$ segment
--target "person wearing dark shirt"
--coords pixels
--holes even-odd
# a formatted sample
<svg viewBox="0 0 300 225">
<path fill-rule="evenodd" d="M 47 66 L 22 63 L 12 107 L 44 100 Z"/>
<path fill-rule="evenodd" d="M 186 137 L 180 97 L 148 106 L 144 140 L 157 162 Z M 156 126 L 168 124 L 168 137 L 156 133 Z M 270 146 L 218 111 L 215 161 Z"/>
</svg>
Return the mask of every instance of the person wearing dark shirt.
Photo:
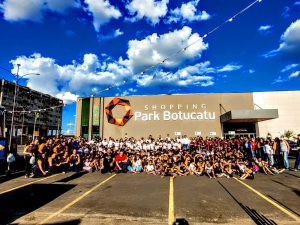
<svg viewBox="0 0 300 225">
<path fill-rule="evenodd" d="M 58 158 L 58 163 L 56 165 L 57 171 L 63 171 L 61 172 L 66 173 L 68 171 L 69 157 L 68 153 L 66 150 L 61 157 L 60 155 Z"/>
<path fill-rule="evenodd" d="M 29 141 L 25 146 L 23 152 L 25 163 L 25 178 L 28 178 L 30 175 L 32 178 L 32 166 L 30 162 L 31 157 L 33 157 L 34 156 L 33 149 L 34 151 L 33 147 L 33 143 L 32 145 Z"/>
<path fill-rule="evenodd" d="M 100 162 L 101 168 L 100 167 L 101 171 L 101 172 L 106 173 L 104 172 L 109 172 L 109 173 L 113 171 L 114 166 L 115 162 L 115 158 L 113 152 L 112 153 L 111 149 L 108 149 L 106 153 L 103 156 L 101 160 L 103 161 Z"/>
<path fill-rule="evenodd" d="M 47 144 L 44 140 L 41 140 L 41 144 L 39 146 L 39 141 L 37 140 L 36 139 L 34 145 L 38 146 L 37 156 L 36 154 L 38 168 L 40 171 L 44 176 L 46 175 L 45 166 L 46 166 L 45 164 L 47 157 L 48 149 L 49 151 Z"/>
<path fill-rule="evenodd" d="M 298 134 L 297 143 L 297 153 L 294 167 L 294 171 L 298 171 L 300 163 L 300 134 Z"/>
<path fill-rule="evenodd" d="M 69 159 L 70 167 L 70 171 L 73 171 L 78 172 L 80 168 L 80 157 L 78 153 L 77 155 L 77 151 L 74 149 L 72 154 L 70 155 Z"/>
</svg>

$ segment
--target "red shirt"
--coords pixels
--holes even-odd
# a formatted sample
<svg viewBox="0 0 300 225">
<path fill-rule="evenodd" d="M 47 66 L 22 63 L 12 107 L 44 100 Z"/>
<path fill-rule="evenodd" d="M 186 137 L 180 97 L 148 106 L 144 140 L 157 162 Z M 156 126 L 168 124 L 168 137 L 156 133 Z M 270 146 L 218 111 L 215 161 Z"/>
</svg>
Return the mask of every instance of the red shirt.
<svg viewBox="0 0 300 225">
<path fill-rule="evenodd" d="M 127 157 L 124 153 L 123 156 L 119 155 L 116 156 L 116 162 L 119 162 L 124 161 L 128 158 Z"/>
</svg>

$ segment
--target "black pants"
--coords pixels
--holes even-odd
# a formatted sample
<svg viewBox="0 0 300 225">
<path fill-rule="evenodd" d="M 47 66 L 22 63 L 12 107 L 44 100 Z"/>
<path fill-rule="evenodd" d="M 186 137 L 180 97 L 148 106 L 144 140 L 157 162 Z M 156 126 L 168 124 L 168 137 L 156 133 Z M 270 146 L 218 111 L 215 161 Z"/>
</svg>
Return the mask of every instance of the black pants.
<svg viewBox="0 0 300 225">
<path fill-rule="evenodd" d="M 30 164 L 30 160 L 31 156 L 24 156 L 25 162 L 25 175 L 29 176 L 31 174 L 32 170 L 32 165 Z"/>
<path fill-rule="evenodd" d="M 119 163 L 119 165 L 121 168 L 121 170 L 119 170 L 118 166 L 116 172 L 122 172 L 126 173 L 127 171 L 127 169 L 128 163 L 124 162 L 120 162 L 122 163 Z"/>
</svg>

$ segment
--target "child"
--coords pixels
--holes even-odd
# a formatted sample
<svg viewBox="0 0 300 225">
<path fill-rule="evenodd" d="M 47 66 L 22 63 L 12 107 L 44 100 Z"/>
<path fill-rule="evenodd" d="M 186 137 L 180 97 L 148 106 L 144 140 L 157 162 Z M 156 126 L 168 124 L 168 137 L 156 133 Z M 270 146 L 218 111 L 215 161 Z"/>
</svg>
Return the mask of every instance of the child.
<svg viewBox="0 0 300 225">
<path fill-rule="evenodd" d="M 246 166 L 244 172 L 244 174 L 239 178 L 242 180 L 244 180 L 249 177 L 253 179 L 254 179 L 254 177 L 253 170 L 249 167 L 251 166 Z"/>
<path fill-rule="evenodd" d="M 155 174 L 153 162 L 151 160 L 150 162 L 149 160 L 148 165 L 146 165 L 145 170 L 147 174 Z"/>
<path fill-rule="evenodd" d="M 215 179 L 216 179 L 213 167 L 209 161 L 207 161 L 205 167 L 205 171 L 209 178 L 211 179 L 213 177 Z"/>
<path fill-rule="evenodd" d="M 90 160 L 88 158 L 84 161 L 83 170 L 83 171 L 87 172 L 91 172 L 92 170 L 92 168 Z"/>
</svg>

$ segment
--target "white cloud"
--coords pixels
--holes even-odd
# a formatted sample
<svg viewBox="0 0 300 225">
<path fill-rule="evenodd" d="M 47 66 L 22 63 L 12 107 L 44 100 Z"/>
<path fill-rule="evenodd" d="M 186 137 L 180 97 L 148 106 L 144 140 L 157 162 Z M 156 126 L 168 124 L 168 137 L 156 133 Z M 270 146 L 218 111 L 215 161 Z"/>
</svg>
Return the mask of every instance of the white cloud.
<svg viewBox="0 0 300 225">
<path fill-rule="evenodd" d="M 268 25 L 263 25 L 259 27 L 258 30 L 258 31 L 263 32 L 268 31 L 274 26 Z"/>
<path fill-rule="evenodd" d="M 0 6 L 1 11 L 3 11 L 4 15 L 4 19 L 8 21 L 22 21 L 24 20 L 36 22 L 40 22 L 43 20 L 44 14 L 47 10 L 53 11 L 54 12 L 64 14 L 67 9 L 80 7 L 80 2 L 77 0 L 20 0 L 5 0 Z"/>
<path fill-rule="evenodd" d="M 296 71 L 292 73 L 289 75 L 289 77 L 290 79 L 298 77 L 300 75 L 300 71 Z"/>
<path fill-rule="evenodd" d="M 282 43 L 280 45 L 279 50 L 282 51 L 286 51 L 290 52 L 291 51 L 300 50 L 300 19 L 298 19 L 298 20 L 294 22 L 288 27 L 284 33 L 281 38 Z"/>
<path fill-rule="evenodd" d="M 115 19 L 119 19 L 117 18 L 121 17 L 121 13 L 117 8 L 110 4 L 111 3 L 107 0 L 85 0 L 85 2 L 87 5 L 87 10 L 92 14 L 93 18 L 93 24 L 96 31 L 99 32 L 102 25 L 107 24 L 110 20 Z"/>
<path fill-rule="evenodd" d="M 80 95 L 73 94 L 70 92 L 63 92 L 56 94 L 55 98 L 56 97 L 62 100 L 63 100 L 64 104 L 69 104 L 76 101 L 79 96 Z"/>
<path fill-rule="evenodd" d="M 279 53 L 283 53 L 288 54 L 294 56 L 299 56 L 300 58 L 300 19 L 298 19 L 289 26 L 286 30 L 281 37 L 281 42 L 278 48 L 269 52 L 265 54 L 264 53 L 264 57 L 269 58 L 267 57 L 272 57 L 278 54 Z"/>
<path fill-rule="evenodd" d="M 285 8 L 284 6 L 284 9 L 281 15 L 282 15 L 282 17 L 286 18 L 290 17 L 290 7 L 286 6 Z"/>
<path fill-rule="evenodd" d="M 67 130 L 63 130 L 62 133 L 65 135 L 73 135 L 74 134 L 74 130 L 68 129 Z"/>
<path fill-rule="evenodd" d="M 228 64 L 223 67 L 218 69 L 218 72 L 229 72 L 241 69 L 242 67 L 242 65 Z"/>
<path fill-rule="evenodd" d="M 286 66 L 280 71 L 283 73 L 288 71 L 299 66 L 299 64 L 290 64 Z"/>
<path fill-rule="evenodd" d="M 251 69 L 250 68 L 248 72 L 250 73 L 248 74 L 251 74 L 255 73 L 255 70 Z"/>
<path fill-rule="evenodd" d="M 281 76 L 279 76 L 271 83 L 273 84 L 285 82 L 288 80 L 286 79 L 285 79 Z"/>
<path fill-rule="evenodd" d="M 128 42 L 129 47 L 127 51 L 127 55 L 128 59 L 119 61 L 123 64 L 129 68 L 135 73 L 143 71 L 147 67 L 158 64 L 163 60 L 173 54 L 173 57 L 166 61 L 163 65 L 165 67 L 175 67 L 179 65 L 186 60 L 189 60 L 201 57 L 201 53 L 208 48 L 208 44 L 204 43 L 202 38 L 200 37 L 198 33 L 192 33 L 192 29 L 186 26 L 179 30 L 175 30 L 171 32 L 165 34 L 159 35 L 155 33 L 146 37 L 145 39 L 141 40 L 132 40 Z M 196 43 L 184 51 L 179 54 L 175 54 L 178 50 L 183 49 L 196 41 Z"/>
<path fill-rule="evenodd" d="M 163 0 L 159 1 L 153 0 L 132 0 L 126 7 L 132 17 L 128 19 L 129 21 L 134 22 L 138 20 L 140 20 L 144 18 L 148 21 L 153 25 L 159 23 L 160 19 L 166 15 L 168 11 L 168 9 L 167 5 L 169 2 L 169 0 Z"/>
<path fill-rule="evenodd" d="M 75 101 L 78 96 L 85 96 L 96 95 L 101 91 L 115 85 L 121 84 L 126 80 L 131 80 L 136 81 L 139 86 L 160 85 L 166 85 L 183 87 L 189 85 L 204 86 L 209 86 L 214 84 L 214 75 L 226 72 L 226 73 L 240 69 L 243 66 L 232 63 L 219 67 L 211 67 L 208 61 L 189 66 L 184 66 L 184 61 L 191 60 L 200 59 L 202 52 L 208 48 L 208 45 L 203 42 L 198 33 L 192 33 L 191 27 L 183 27 L 182 29 L 160 35 L 155 33 L 142 40 L 131 40 L 128 44 L 127 57 L 116 60 L 104 54 L 101 54 L 101 61 L 96 54 L 85 54 L 80 62 L 74 60 L 69 65 L 58 64 L 53 58 L 45 57 L 40 54 L 36 53 L 30 56 L 20 56 L 10 62 L 14 65 L 12 72 L 15 73 L 17 68 L 16 64 L 21 64 L 20 70 L 20 74 L 35 73 L 40 73 L 40 76 L 28 76 L 28 81 L 27 86 L 39 91 L 61 98 L 67 103 Z M 154 65 L 155 73 L 148 70 L 143 74 L 139 72 Z M 179 51 L 192 43 L 196 43 L 178 54 L 173 54 Z M 155 65 L 170 56 L 172 56 L 159 67 Z M 134 93 L 136 89 L 129 89 L 124 94 Z M 173 72 L 166 72 L 167 69 Z"/>
<path fill-rule="evenodd" d="M 128 89 L 124 91 L 120 94 L 116 94 L 119 96 L 127 96 L 133 93 L 136 93 L 137 91 L 137 89 L 131 88 Z"/>
<path fill-rule="evenodd" d="M 181 69 L 174 73 L 168 72 L 160 71 L 155 74 L 155 76 L 151 75 L 145 75 L 138 80 L 138 85 L 143 86 L 169 86 L 167 87 L 174 86 L 186 86 L 190 85 L 197 86 L 207 86 L 212 85 L 214 84 L 212 76 L 202 75 L 191 74 L 184 69 Z"/>
<path fill-rule="evenodd" d="M 64 100 L 67 103 L 75 101 L 78 96 L 89 96 L 94 91 L 103 90 L 103 89 L 127 78 L 129 74 L 129 70 L 116 62 L 100 62 L 97 56 L 93 54 L 85 54 L 82 63 L 74 61 L 70 64 L 66 65 L 60 65 L 56 63 L 54 59 L 42 56 L 36 53 L 28 57 L 24 56 L 20 56 L 10 62 L 14 65 L 12 72 L 15 73 L 17 63 L 21 64 L 20 70 L 20 74 L 35 73 L 40 73 L 40 76 L 28 76 L 28 81 L 27 86 L 34 89 L 57 97 Z"/>
<path fill-rule="evenodd" d="M 4 13 L 4 19 L 8 21 L 17 21 L 26 20 L 35 22 L 39 22 L 43 20 L 44 1 L 38 0 L 28 0 L 24 1 L 22 0 L 5 0 L 0 6 L 1 11 Z"/>
<path fill-rule="evenodd" d="M 199 11 L 198 13 L 197 8 L 196 8 L 199 2 L 199 0 L 195 0 L 197 1 L 191 1 L 187 3 L 183 3 L 180 8 L 176 8 L 170 12 L 170 15 L 167 20 L 168 23 L 176 23 L 180 21 L 186 21 L 190 22 L 195 21 L 207 20 L 210 19 L 211 16 L 205 11 Z"/>
<path fill-rule="evenodd" d="M 281 83 L 286 82 L 294 78 L 295 78 L 299 77 L 300 73 L 300 71 L 294 71 L 296 72 L 291 72 L 289 76 L 284 76 L 284 77 L 280 75 L 273 81 L 273 84 L 277 83 Z"/>
<path fill-rule="evenodd" d="M 118 29 L 113 32 L 106 35 L 102 34 L 99 34 L 98 37 L 99 40 L 109 40 L 120 36 L 124 34 L 124 32 L 119 29 Z"/>
<path fill-rule="evenodd" d="M 195 65 L 185 67 L 180 69 L 173 73 L 171 72 L 166 72 L 159 70 L 155 73 L 151 75 L 147 74 L 140 76 L 137 81 L 139 86 L 178 86 L 182 87 L 190 85 L 195 86 L 200 86 L 204 87 L 214 85 L 214 75 L 218 74 L 222 74 L 225 72 L 231 72 L 239 69 L 243 66 L 235 66 L 228 64 L 222 67 L 211 67 L 209 61 L 204 62 L 195 64 Z"/>
<path fill-rule="evenodd" d="M 76 8 L 80 7 L 80 0 L 45 0 L 47 6 L 50 11 L 51 9 L 51 11 L 63 14 L 66 11 L 71 8 Z"/>
</svg>

